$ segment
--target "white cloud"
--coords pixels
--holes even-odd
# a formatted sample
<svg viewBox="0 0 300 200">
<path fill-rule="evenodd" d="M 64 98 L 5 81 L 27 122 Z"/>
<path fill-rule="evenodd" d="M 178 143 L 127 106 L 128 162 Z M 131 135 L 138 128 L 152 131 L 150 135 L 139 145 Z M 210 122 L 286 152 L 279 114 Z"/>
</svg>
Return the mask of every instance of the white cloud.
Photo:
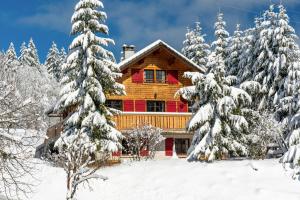
<svg viewBox="0 0 300 200">
<path fill-rule="evenodd" d="M 116 41 L 118 48 L 124 43 L 133 44 L 140 48 L 157 39 L 163 39 L 178 49 L 180 49 L 187 25 L 192 25 L 194 21 L 200 19 L 204 28 L 204 32 L 211 36 L 213 33 L 213 24 L 215 20 L 216 13 L 221 9 L 224 13 L 230 31 L 233 31 L 236 23 L 240 23 L 245 28 L 252 27 L 253 17 L 260 14 L 269 4 L 269 0 L 147 0 L 143 1 L 135 0 L 108 0 L 104 1 L 105 9 L 108 15 L 108 22 L 113 25 L 113 31 L 111 35 Z M 70 20 L 76 0 L 61 0 L 60 2 L 50 5 L 44 5 L 33 15 L 19 20 L 19 22 L 24 24 L 44 27 L 53 30 L 68 33 L 71 27 Z M 283 2 L 289 6 L 300 5 L 299 0 L 287 0 Z"/>
</svg>

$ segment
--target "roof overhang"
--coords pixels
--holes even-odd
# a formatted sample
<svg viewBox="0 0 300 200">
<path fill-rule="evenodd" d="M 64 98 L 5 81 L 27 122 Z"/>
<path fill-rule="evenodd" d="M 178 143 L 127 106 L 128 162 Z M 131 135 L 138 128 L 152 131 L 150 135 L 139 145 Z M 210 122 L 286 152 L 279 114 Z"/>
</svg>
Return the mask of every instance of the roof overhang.
<svg viewBox="0 0 300 200">
<path fill-rule="evenodd" d="M 182 54 L 166 43 L 161 40 L 157 40 L 143 49 L 136 53 L 131 57 L 122 61 L 118 65 L 121 71 L 125 69 L 131 65 L 137 62 L 141 59 L 149 55 L 154 52 L 158 49 L 162 47 L 163 47 L 168 51 L 175 57 L 179 59 L 195 70 L 203 73 L 206 72 L 206 68 L 201 67 L 196 64 L 187 58 Z"/>
</svg>

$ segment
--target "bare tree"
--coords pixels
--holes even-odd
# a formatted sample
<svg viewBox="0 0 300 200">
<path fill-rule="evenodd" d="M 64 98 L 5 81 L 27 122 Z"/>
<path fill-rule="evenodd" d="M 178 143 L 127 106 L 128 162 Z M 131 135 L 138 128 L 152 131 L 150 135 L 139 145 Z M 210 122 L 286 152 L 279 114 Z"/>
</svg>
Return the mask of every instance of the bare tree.
<svg viewBox="0 0 300 200">
<path fill-rule="evenodd" d="M 25 196 L 32 191 L 32 186 L 28 181 L 28 176 L 32 177 L 32 171 L 34 167 L 32 156 L 35 150 L 35 145 L 38 140 L 38 131 L 32 131 L 37 129 L 38 116 L 35 108 L 35 104 L 31 99 L 24 100 L 17 90 L 14 83 L 13 79 L 8 79 L 7 82 L 0 81 L 0 178 L 0 194 L 4 194 L 8 198 L 21 198 L 21 196 Z"/>
<path fill-rule="evenodd" d="M 140 161 L 143 156 L 146 160 L 149 159 L 153 159 L 157 150 L 158 145 L 165 139 L 161 134 L 162 133 L 162 129 L 148 125 L 144 125 L 136 128 L 130 131 L 127 139 L 129 152 L 128 152 L 132 157 L 133 161 L 134 160 Z M 142 153 L 146 151 L 148 153 Z"/>
<path fill-rule="evenodd" d="M 95 144 L 91 142 L 86 134 L 82 134 L 78 132 L 78 133 L 71 136 L 66 136 L 60 137 L 56 144 L 60 153 L 57 156 L 55 160 L 60 166 L 62 166 L 67 174 L 67 200 L 71 200 L 74 199 L 77 190 L 79 185 L 86 182 L 89 186 L 89 181 L 92 179 L 100 179 L 107 180 L 108 178 L 101 175 L 96 174 L 96 171 L 101 167 L 97 163 L 101 159 L 102 161 L 107 160 L 108 154 L 103 152 L 102 157 L 96 159 L 94 153 L 96 148 L 97 148 Z"/>
</svg>

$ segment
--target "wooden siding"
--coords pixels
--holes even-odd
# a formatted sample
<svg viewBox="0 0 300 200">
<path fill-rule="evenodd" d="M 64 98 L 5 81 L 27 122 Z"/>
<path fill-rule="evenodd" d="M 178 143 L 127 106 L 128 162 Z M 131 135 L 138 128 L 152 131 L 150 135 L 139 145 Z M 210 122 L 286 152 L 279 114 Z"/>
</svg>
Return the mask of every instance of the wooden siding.
<svg viewBox="0 0 300 200">
<path fill-rule="evenodd" d="M 114 121 L 116 122 L 118 130 L 123 131 L 129 130 L 138 126 L 145 125 L 150 125 L 161 128 L 166 132 L 171 131 L 179 131 L 184 132 L 187 124 L 190 119 L 192 114 L 190 113 L 149 113 L 145 112 L 141 113 L 129 112 L 123 112 L 122 114 L 115 116 L 114 117 Z"/>
<path fill-rule="evenodd" d="M 174 98 L 175 93 L 181 88 L 185 86 L 190 86 L 191 84 L 190 80 L 183 77 L 184 72 L 189 71 L 195 71 L 179 59 L 170 54 L 167 50 L 162 47 L 159 50 L 147 56 L 123 71 L 123 76 L 119 82 L 123 84 L 125 88 L 127 95 L 123 96 L 112 96 L 108 99 L 121 100 L 157 100 L 162 101 L 179 100 L 179 97 Z M 177 84 L 157 83 L 134 83 L 132 80 L 132 71 L 136 70 L 139 69 L 147 70 L 145 69 L 162 70 L 170 71 L 174 70 L 178 71 L 178 76 L 179 82 Z"/>
</svg>

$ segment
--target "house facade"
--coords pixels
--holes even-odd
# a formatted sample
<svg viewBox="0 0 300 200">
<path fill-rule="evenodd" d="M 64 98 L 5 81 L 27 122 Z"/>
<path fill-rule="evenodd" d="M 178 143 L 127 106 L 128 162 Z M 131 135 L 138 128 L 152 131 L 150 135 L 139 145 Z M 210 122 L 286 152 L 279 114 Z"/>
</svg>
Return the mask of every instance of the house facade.
<svg viewBox="0 0 300 200">
<path fill-rule="evenodd" d="M 180 97 L 175 97 L 175 93 L 181 88 L 191 85 L 191 81 L 183 77 L 184 72 L 189 71 L 198 71 L 203 72 L 206 70 L 199 67 L 173 48 L 161 40 L 158 40 L 138 52 L 134 52 L 134 46 L 123 46 L 123 56 L 122 61 L 118 64 L 123 76 L 118 82 L 122 83 L 125 87 L 126 95 L 122 96 L 109 96 L 106 103 L 110 107 L 120 110 L 121 114 L 114 116 L 114 121 L 116 122 L 117 128 L 126 137 L 127 132 L 134 128 L 144 125 L 151 125 L 163 129 L 163 136 L 167 139 L 160 144 L 157 156 L 173 156 L 173 146 L 175 147 L 177 155 L 181 156 L 185 156 L 190 145 L 193 135 L 186 132 L 186 126 L 192 115 L 189 103 L 184 100 Z M 48 138 L 53 138 L 58 137 L 62 126 L 62 122 L 49 128 L 47 134 Z M 123 151 L 114 153 L 114 156 L 126 156 L 126 139 L 122 142 L 124 147 Z"/>
<path fill-rule="evenodd" d="M 204 70 L 190 61 L 180 53 L 163 41 L 158 40 L 138 52 L 134 52 L 134 46 L 123 46 L 123 60 L 118 64 L 123 76 L 119 82 L 125 86 L 126 96 L 111 96 L 108 98 L 107 105 L 122 111 L 120 115 L 115 116 L 115 121 L 117 125 L 117 129 L 121 131 L 125 136 L 128 131 L 138 126 L 145 125 L 151 125 L 163 129 L 163 135 L 166 139 L 160 146 L 156 156 L 173 156 L 173 145 L 175 145 L 177 155 L 181 156 L 185 156 L 191 143 L 192 135 L 186 132 L 186 125 L 192 115 L 189 103 L 180 97 L 175 97 L 175 94 L 180 88 L 191 85 L 191 81 L 183 77 L 184 72 L 189 71 L 197 71 L 204 72 Z M 124 151 L 117 154 L 122 155 L 127 154 L 125 148 Z M 126 149 L 126 144 L 122 144 Z"/>
</svg>

